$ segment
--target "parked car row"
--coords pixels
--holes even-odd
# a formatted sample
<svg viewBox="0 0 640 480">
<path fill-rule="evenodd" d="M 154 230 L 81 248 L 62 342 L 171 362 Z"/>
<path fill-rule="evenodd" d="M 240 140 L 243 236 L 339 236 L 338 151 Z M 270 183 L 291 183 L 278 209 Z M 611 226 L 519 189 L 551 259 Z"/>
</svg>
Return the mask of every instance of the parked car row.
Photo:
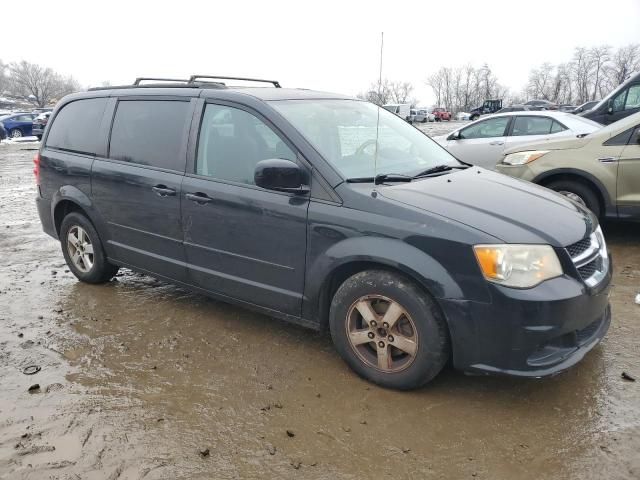
<svg viewBox="0 0 640 480">
<path fill-rule="evenodd" d="M 30 112 L 1 112 L 0 119 L 0 141 L 6 138 L 18 138 L 32 136 L 36 136 L 40 141 L 53 108 L 38 108 Z"/>
</svg>

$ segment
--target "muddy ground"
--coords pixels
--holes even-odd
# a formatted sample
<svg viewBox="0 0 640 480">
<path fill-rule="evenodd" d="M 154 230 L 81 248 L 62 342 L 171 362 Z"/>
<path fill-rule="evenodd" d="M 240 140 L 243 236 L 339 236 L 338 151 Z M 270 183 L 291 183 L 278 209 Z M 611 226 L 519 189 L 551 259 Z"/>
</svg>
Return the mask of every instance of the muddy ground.
<svg viewBox="0 0 640 480">
<path fill-rule="evenodd" d="M 614 256 L 613 323 L 606 340 L 574 368 L 556 377 L 539 380 L 466 376 L 449 368 L 423 390 L 405 393 L 380 389 L 356 377 L 336 355 L 328 337 L 226 304 L 123 270 L 115 280 L 101 287 L 79 283 L 66 268 L 58 243 L 42 233 L 34 206 L 33 158 L 38 143 L 0 144 L 0 479 L 185 479 L 280 478 L 341 479 L 380 478 L 442 478 L 529 479 L 640 478 L 640 306 L 633 301 L 640 288 L 640 225 L 608 224 L 605 230 Z M 27 376 L 22 370 L 34 364 L 42 370 Z M 621 378 L 623 370 L 639 378 L 635 383 Z"/>
</svg>

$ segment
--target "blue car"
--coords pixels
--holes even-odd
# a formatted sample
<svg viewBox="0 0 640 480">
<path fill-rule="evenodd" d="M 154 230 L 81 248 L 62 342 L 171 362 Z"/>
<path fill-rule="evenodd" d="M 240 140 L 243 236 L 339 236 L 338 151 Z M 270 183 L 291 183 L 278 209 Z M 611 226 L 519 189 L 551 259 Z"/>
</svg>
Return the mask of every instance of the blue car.
<svg viewBox="0 0 640 480">
<path fill-rule="evenodd" d="M 29 113 L 16 113 L 0 117 L 0 121 L 3 125 L 7 133 L 8 137 L 15 138 L 19 138 L 25 136 L 32 136 L 32 128 L 33 120 L 38 115 Z"/>
</svg>

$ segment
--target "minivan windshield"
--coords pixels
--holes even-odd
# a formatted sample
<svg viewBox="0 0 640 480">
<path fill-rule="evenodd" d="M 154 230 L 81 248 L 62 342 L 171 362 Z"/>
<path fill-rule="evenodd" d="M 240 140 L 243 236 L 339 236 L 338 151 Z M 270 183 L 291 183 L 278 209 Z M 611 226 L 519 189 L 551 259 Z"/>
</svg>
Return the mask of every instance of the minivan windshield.
<svg viewBox="0 0 640 480">
<path fill-rule="evenodd" d="M 445 165 L 456 167 L 461 164 L 454 157 L 427 136 L 394 114 L 369 102 L 354 100 L 306 100 L 271 101 L 271 105 L 283 115 L 316 149 L 344 178 L 370 177 L 381 174 L 415 175 L 433 167 Z M 375 164 L 376 145 L 378 149 L 377 156 L 377 167 Z"/>
</svg>

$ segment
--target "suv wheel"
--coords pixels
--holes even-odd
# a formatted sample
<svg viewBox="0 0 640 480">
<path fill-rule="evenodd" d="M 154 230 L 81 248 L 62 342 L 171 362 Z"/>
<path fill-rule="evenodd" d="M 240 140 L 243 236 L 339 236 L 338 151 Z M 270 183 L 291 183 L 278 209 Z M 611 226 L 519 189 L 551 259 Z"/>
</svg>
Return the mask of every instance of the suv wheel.
<svg viewBox="0 0 640 480">
<path fill-rule="evenodd" d="M 473 121 L 477 120 L 479 117 L 479 115 L 472 115 L 471 117 L 470 115 L 470 120 Z"/>
<path fill-rule="evenodd" d="M 330 310 L 330 328 L 333 341 L 340 355 L 358 375 L 384 387 L 399 389 L 412 389 L 426 384 L 440 372 L 448 360 L 450 351 L 447 327 L 433 299 L 404 276 L 382 270 L 370 270 L 353 275 L 341 285 L 334 296 Z"/>
<path fill-rule="evenodd" d="M 589 187 L 579 182 L 569 180 L 565 181 L 559 181 L 551 183 L 545 186 L 555 191 L 588 208 L 599 218 L 601 214 L 601 207 L 595 192 Z"/>
<path fill-rule="evenodd" d="M 60 230 L 60 241 L 65 260 L 70 269 L 79 280 L 89 283 L 106 283 L 118 272 L 118 267 L 108 262 L 99 237 L 91 222 L 83 215 L 73 211 L 64 218 Z"/>
<path fill-rule="evenodd" d="M 13 138 L 19 138 L 23 136 L 22 131 L 18 129 L 12 129 L 10 132 L 10 136 Z"/>
</svg>

